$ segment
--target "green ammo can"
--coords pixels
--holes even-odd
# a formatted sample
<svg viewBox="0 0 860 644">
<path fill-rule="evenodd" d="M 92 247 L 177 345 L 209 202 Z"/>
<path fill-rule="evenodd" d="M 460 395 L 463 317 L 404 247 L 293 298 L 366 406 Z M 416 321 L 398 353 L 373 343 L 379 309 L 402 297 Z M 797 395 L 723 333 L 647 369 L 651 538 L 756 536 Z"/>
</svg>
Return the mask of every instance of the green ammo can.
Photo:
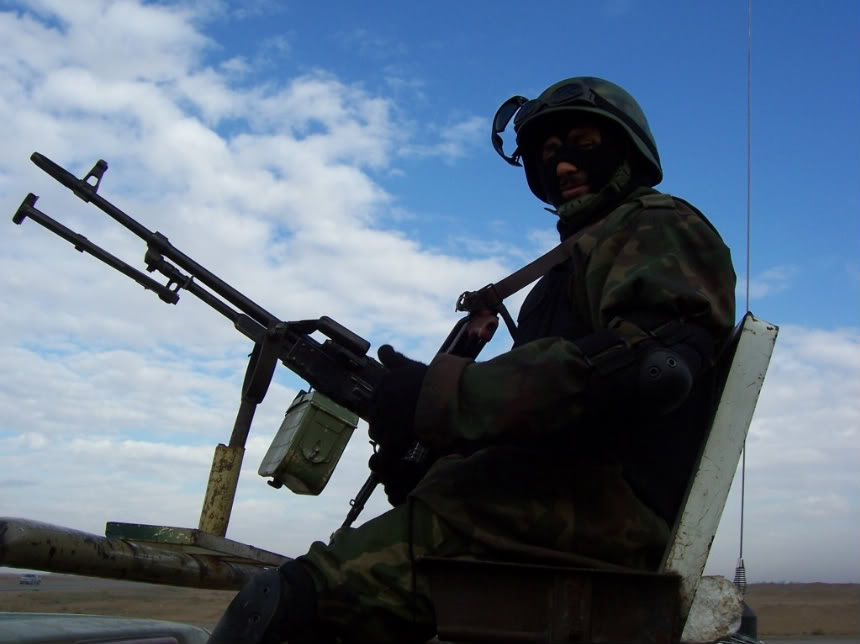
<svg viewBox="0 0 860 644">
<path fill-rule="evenodd" d="M 296 494 L 317 495 L 324 489 L 359 421 L 357 415 L 317 391 L 308 392 L 300 391 L 287 411 L 283 422 L 272 442 L 258 470 L 259 475 L 272 478 L 269 484 L 277 488 L 285 485 Z"/>
</svg>

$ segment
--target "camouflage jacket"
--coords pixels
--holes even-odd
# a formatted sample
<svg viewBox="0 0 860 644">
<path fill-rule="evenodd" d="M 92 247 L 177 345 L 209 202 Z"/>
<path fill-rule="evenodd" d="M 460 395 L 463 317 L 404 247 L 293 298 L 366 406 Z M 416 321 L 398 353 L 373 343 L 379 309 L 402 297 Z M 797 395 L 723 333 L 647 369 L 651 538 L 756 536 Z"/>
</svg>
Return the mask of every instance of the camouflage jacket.
<svg viewBox="0 0 860 644">
<path fill-rule="evenodd" d="M 566 294 L 569 320 L 548 327 L 547 335 L 518 345 L 509 352 L 480 363 L 449 355 L 438 355 L 431 364 L 421 390 L 416 417 L 416 435 L 428 446 L 471 454 L 489 445 L 511 455 L 518 471 L 531 470 L 520 482 L 553 479 L 557 470 L 566 470 L 578 463 L 617 463 L 641 498 L 669 521 L 681 497 L 675 488 L 667 500 L 664 489 L 681 483 L 667 480 L 657 469 L 678 470 L 677 442 L 684 443 L 684 459 L 697 443 L 689 424 L 695 421 L 696 407 L 704 404 L 703 378 L 681 410 L 655 421 L 605 420 L 588 395 L 592 378 L 600 377 L 572 339 L 604 329 L 616 331 L 630 347 L 652 338 L 653 329 L 643 328 L 642 319 L 683 322 L 705 329 L 717 347 L 722 345 L 735 324 L 735 276 L 728 249 L 707 219 L 688 203 L 648 188 L 637 188 L 618 207 L 568 240 L 569 261 L 561 268 L 565 273 L 561 292 Z M 454 491 L 431 474 L 413 493 L 447 516 L 458 512 L 446 497 Z M 512 504 L 542 494 L 553 495 L 564 483 L 507 489 Z M 491 458 L 485 472 L 475 471 L 467 477 L 499 477 Z M 612 405 L 626 405 L 622 391 Z M 472 488 L 460 480 L 458 495 Z M 521 327 L 530 296 L 520 314 Z M 622 345 L 608 351 L 627 350 Z"/>
</svg>

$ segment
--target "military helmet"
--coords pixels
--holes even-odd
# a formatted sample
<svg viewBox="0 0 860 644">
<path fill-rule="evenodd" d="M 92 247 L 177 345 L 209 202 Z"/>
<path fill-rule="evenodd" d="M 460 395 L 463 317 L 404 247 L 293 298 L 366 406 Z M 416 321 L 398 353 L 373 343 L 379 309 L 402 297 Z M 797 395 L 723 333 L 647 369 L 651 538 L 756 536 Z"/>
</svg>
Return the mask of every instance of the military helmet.
<svg viewBox="0 0 860 644">
<path fill-rule="evenodd" d="M 622 128 L 633 145 L 632 165 L 647 185 L 654 186 L 661 182 L 663 175 L 656 143 L 644 113 L 638 103 L 626 90 L 611 82 L 595 77 L 573 77 L 558 82 L 549 87 L 535 99 L 530 100 L 522 96 L 513 96 L 502 104 L 493 119 L 491 140 L 495 149 L 500 156 L 512 165 L 524 165 L 527 179 L 531 191 L 541 200 L 549 203 L 545 190 L 541 181 L 539 165 L 528 151 L 536 147 L 546 124 L 566 114 L 576 113 L 593 115 L 610 120 Z M 504 154 L 501 133 L 513 117 L 517 146 L 511 156 Z"/>
</svg>

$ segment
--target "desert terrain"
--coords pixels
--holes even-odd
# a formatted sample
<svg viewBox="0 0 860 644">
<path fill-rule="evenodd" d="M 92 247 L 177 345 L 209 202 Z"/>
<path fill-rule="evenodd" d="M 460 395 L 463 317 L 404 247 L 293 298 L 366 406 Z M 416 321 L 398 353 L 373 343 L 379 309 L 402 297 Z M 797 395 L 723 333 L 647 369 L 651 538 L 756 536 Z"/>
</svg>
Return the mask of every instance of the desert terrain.
<svg viewBox="0 0 860 644">
<path fill-rule="evenodd" d="M 42 574 L 42 583 L 37 586 L 20 585 L 18 574 L 0 574 L 0 611 L 78 613 L 101 614 L 156 618 L 183 622 L 212 628 L 235 593 L 231 591 L 214 591 L 54 574 Z M 856 641 L 860 635 L 860 584 L 811 584 L 751 584 L 745 597 L 758 615 L 759 638 L 809 637 Z"/>
</svg>

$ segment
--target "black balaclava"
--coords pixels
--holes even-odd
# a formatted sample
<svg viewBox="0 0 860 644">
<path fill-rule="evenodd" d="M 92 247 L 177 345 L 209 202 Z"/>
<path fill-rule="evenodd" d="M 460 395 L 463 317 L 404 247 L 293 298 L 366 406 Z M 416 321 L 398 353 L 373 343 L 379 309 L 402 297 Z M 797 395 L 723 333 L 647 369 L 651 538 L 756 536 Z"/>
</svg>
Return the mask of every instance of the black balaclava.
<svg viewBox="0 0 860 644">
<path fill-rule="evenodd" d="M 565 143 L 545 162 L 537 145 L 532 152 L 532 162 L 539 164 L 542 186 L 550 200 L 557 208 L 552 211 L 560 217 L 557 226 L 562 240 L 606 214 L 634 188 L 633 175 L 629 161 L 629 145 L 624 131 L 613 123 L 605 119 L 593 118 L 573 120 L 569 117 L 549 124 L 537 138 L 541 145 L 549 136 L 557 135 Z M 563 202 L 556 172 L 557 164 L 562 161 L 569 162 L 586 173 L 591 192 Z M 583 149 L 565 141 L 567 133 L 574 127 L 597 127 L 601 132 L 601 144 L 591 149 Z"/>
<path fill-rule="evenodd" d="M 597 147 L 584 149 L 567 142 L 557 149 L 551 158 L 545 160 L 541 159 L 541 182 L 551 203 L 558 207 L 563 204 L 556 169 L 559 163 L 564 161 L 570 163 L 587 174 L 592 193 L 598 193 L 606 186 L 626 157 L 627 147 L 624 139 L 601 129 L 603 140 Z"/>
</svg>

